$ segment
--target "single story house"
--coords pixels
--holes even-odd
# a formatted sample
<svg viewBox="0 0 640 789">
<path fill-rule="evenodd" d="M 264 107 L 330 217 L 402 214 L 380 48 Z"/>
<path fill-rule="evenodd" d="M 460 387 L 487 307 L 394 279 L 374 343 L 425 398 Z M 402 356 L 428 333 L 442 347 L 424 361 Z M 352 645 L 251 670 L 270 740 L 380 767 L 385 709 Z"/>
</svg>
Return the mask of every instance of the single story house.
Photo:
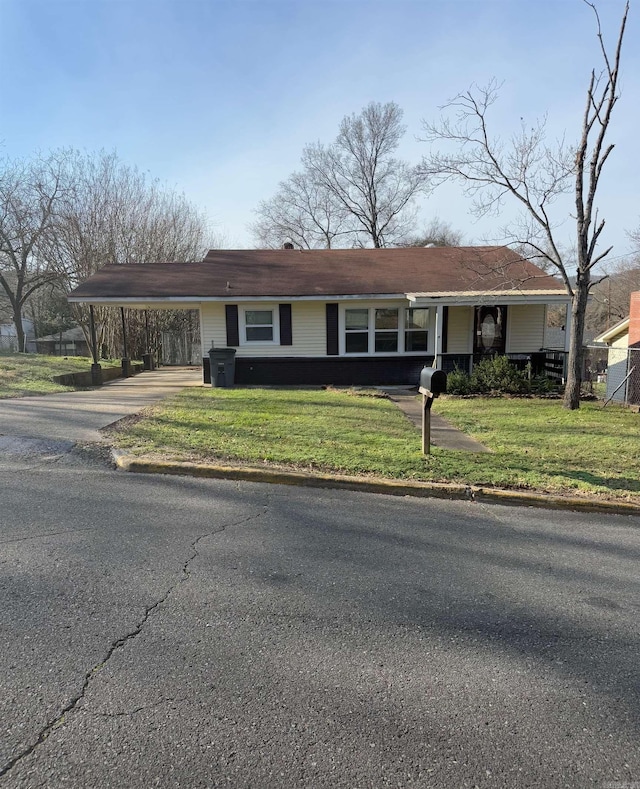
<svg viewBox="0 0 640 789">
<path fill-rule="evenodd" d="M 434 363 L 448 372 L 456 366 L 469 371 L 476 361 L 492 354 L 505 354 L 521 361 L 544 349 L 548 305 L 567 305 L 569 300 L 562 283 L 505 246 L 362 249 L 280 250 L 211 250 L 201 262 L 137 265 L 107 265 L 74 290 L 69 301 L 143 309 L 199 309 L 204 379 L 209 381 L 208 352 L 211 346 L 236 348 L 236 384 L 414 384 L 424 363 Z"/>
<path fill-rule="evenodd" d="M 75 327 L 55 333 L 36 338 L 37 353 L 59 356 L 90 356 L 91 352 L 83 331 L 82 327 Z"/>
</svg>

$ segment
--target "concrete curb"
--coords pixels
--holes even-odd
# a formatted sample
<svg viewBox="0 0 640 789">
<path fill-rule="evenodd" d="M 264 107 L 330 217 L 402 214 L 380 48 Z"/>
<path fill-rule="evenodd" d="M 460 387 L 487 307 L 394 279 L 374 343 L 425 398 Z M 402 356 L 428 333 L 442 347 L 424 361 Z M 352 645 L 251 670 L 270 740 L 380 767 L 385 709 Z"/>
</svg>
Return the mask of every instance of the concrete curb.
<svg viewBox="0 0 640 789">
<path fill-rule="evenodd" d="M 388 495 L 446 499 L 507 505 L 581 511 L 586 512 L 640 516 L 640 505 L 622 502 L 612 502 L 498 489 L 487 489 L 477 486 L 448 483 L 411 482 L 391 479 L 375 479 L 317 473 L 298 472 L 247 466 L 235 466 L 147 460 L 143 457 L 136 457 L 114 449 L 112 453 L 116 467 L 122 471 L 149 474 L 162 474 L 238 480 L 261 483 L 348 490 Z"/>
</svg>

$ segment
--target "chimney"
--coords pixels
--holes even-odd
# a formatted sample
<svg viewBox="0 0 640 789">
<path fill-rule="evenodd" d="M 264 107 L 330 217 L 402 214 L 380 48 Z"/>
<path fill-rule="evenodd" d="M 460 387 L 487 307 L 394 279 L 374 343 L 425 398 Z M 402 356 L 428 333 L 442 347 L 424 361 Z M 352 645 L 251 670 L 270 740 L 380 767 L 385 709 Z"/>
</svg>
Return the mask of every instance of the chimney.
<svg viewBox="0 0 640 789">
<path fill-rule="evenodd" d="M 640 348 L 640 291 L 631 292 L 630 301 L 629 332 L 628 342 L 629 348 Z"/>
<path fill-rule="evenodd" d="M 285 242 L 282 248 L 285 250 L 293 250 L 294 248 L 294 244 L 291 242 Z"/>
</svg>

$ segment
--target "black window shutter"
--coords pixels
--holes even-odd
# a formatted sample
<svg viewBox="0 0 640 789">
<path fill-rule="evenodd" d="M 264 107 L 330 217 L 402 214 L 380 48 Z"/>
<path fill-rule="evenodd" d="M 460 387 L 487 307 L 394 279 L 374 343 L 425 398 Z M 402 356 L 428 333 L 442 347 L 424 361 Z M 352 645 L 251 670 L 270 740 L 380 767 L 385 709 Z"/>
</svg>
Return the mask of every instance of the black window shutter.
<svg viewBox="0 0 640 789">
<path fill-rule="evenodd" d="M 338 311 L 338 304 L 334 303 L 326 303 L 326 331 L 327 355 L 339 355 Z"/>
<path fill-rule="evenodd" d="M 240 345 L 239 338 L 238 305 L 225 305 L 226 325 L 227 345 L 231 347 L 236 347 Z"/>
<path fill-rule="evenodd" d="M 447 353 L 448 339 L 449 306 L 443 306 L 443 316 L 442 335 L 441 333 L 442 341 L 442 353 Z"/>
<path fill-rule="evenodd" d="M 291 346 L 292 344 L 292 308 L 291 304 L 279 304 L 280 345 Z"/>
</svg>

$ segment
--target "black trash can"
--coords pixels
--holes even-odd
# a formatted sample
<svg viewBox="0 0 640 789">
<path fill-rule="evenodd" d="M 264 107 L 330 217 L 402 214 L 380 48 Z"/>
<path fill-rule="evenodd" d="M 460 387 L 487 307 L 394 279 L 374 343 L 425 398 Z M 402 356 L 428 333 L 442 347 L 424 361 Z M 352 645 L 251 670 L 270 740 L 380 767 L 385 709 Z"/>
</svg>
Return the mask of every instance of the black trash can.
<svg viewBox="0 0 640 789">
<path fill-rule="evenodd" d="M 235 360 L 236 348 L 211 348 L 209 351 L 211 387 L 233 387 L 235 378 Z"/>
</svg>

